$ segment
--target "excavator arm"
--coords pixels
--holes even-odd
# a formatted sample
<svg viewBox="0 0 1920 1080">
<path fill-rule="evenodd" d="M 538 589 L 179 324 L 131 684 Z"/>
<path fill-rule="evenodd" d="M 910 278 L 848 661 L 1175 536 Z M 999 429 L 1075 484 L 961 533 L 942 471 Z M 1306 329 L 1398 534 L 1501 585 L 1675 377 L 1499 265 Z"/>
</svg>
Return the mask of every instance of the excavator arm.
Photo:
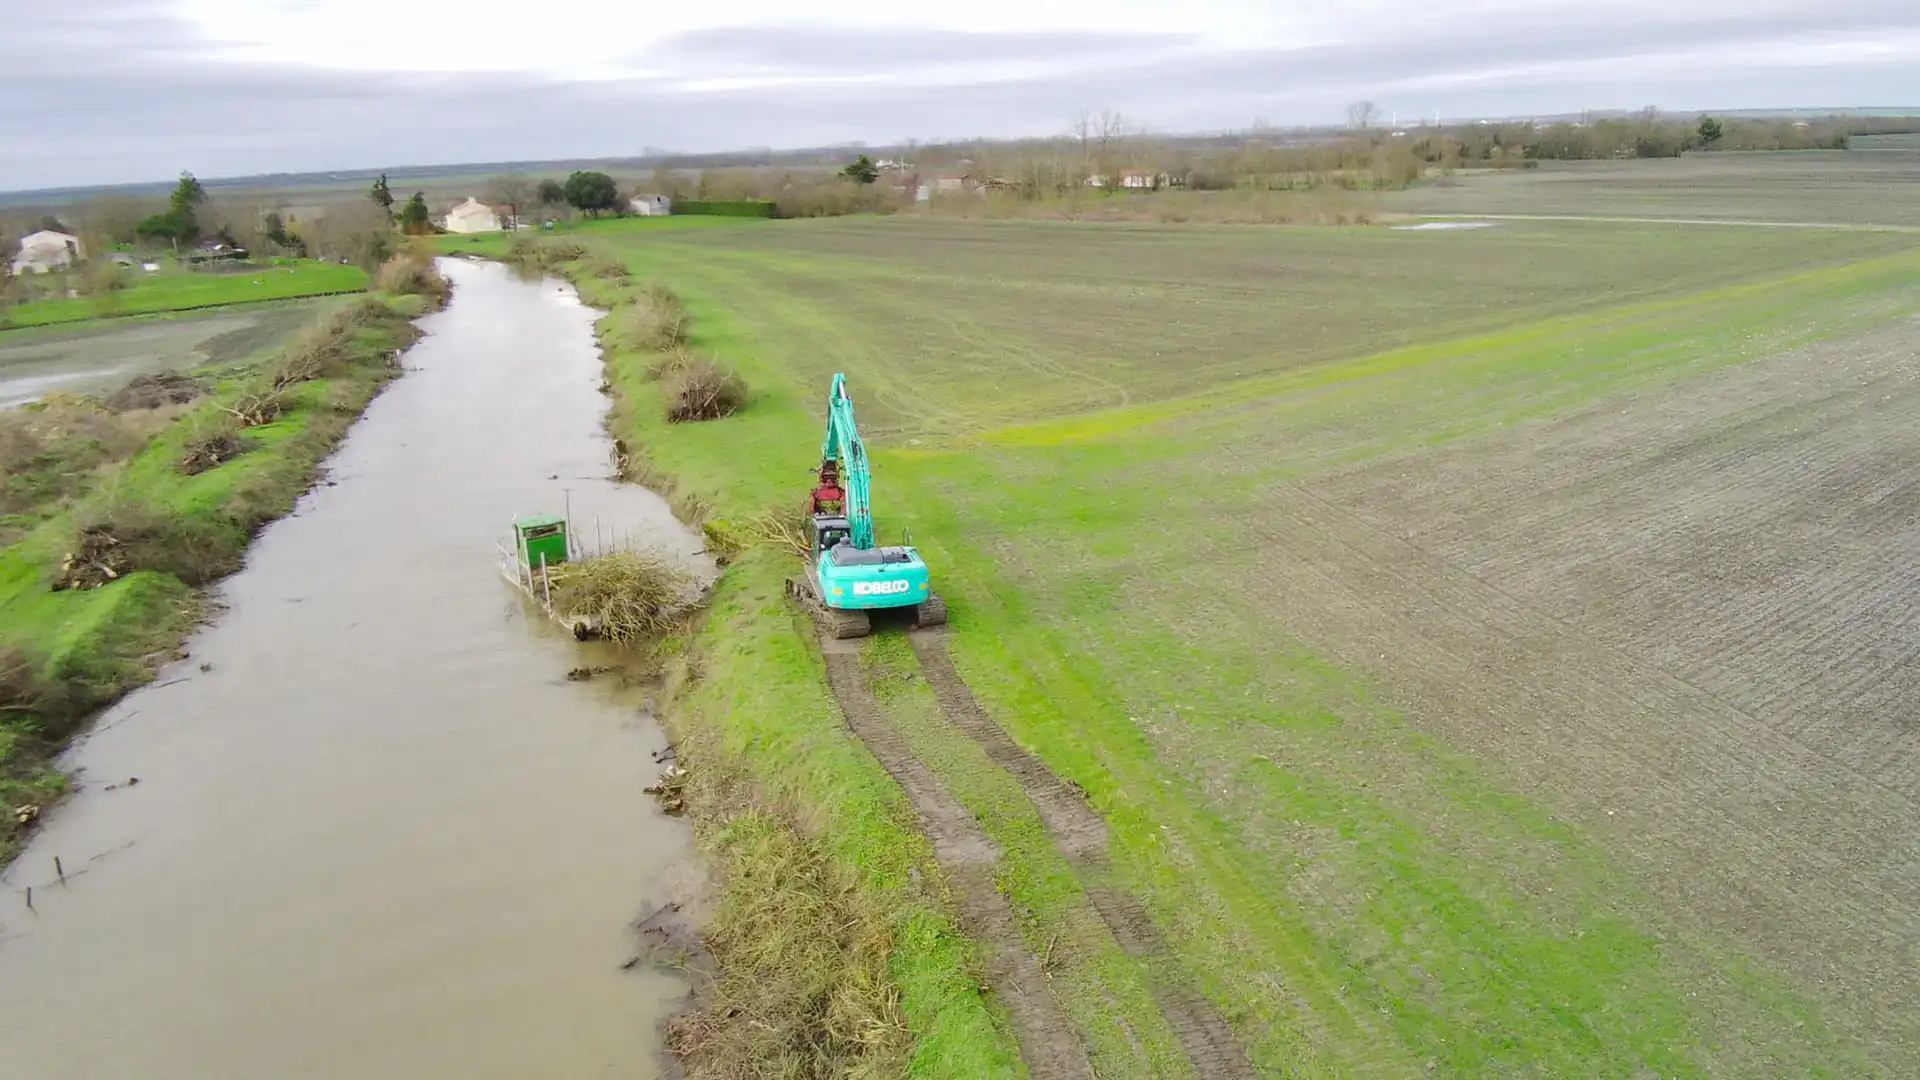
<svg viewBox="0 0 1920 1080">
<path fill-rule="evenodd" d="M 854 548 L 866 550 L 875 546 L 870 500 L 870 475 L 865 449 L 855 425 L 852 403 L 846 389 L 844 374 L 835 373 L 830 391 L 826 430 L 821 453 L 823 461 L 837 459 L 842 483 L 846 492 L 846 514 L 849 524 L 849 541 Z"/>
</svg>

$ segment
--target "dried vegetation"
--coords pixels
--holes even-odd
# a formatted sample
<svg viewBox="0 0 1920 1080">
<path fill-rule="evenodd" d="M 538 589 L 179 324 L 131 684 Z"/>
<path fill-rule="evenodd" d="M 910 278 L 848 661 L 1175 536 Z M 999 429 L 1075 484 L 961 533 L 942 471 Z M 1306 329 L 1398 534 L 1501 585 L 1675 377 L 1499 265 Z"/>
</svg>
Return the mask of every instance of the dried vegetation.
<svg viewBox="0 0 1920 1080">
<path fill-rule="evenodd" d="M 434 267 L 430 258 L 410 249 L 384 263 L 374 278 L 374 285 L 380 290 L 398 295 L 415 295 L 427 297 L 437 304 L 443 302 L 451 290 L 451 284 Z"/>
<path fill-rule="evenodd" d="M 552 572 L 555 608 L 568 618 L 586 618 L 598 625 L 601 637 L 617 643 L 634 643 L 656 638 L 674 630 L 697 599 L 699 590 L 691 572 L 653 553 L 638 551 L 616 551 L 564 563 Z"/>
<path fill-rule="evenodd" d="M 511 243 L 504 257 L 505 261 L 528 269 L 546 272 L 556 271 L 567 263 L 578 261 L 587 255 L 586 247 L 577 241 L 555 238 L 543 240 L 527 236 L 517 236 Z"/>
<path fill-rule="evenodd" d="M 637 291 L 628 305 L 620 312 L 618 326 L 627 343 L 636 348 L 651 352 L 670 352 L 683 346 L 687 339 L 688 321 L 683 302 L 671 288 L 654 281 Z"/>
<path fill-rule="evenodd" d="M 704 360 L 691 360 L 666 379 L 667 417 L 672 422 L 682 422 L 718 419 L 736 413 L 747 401 L 747 391 L 744 381 L 733 371 Z"/>
<path fill-rule="evenodd" d="M 752 809 L 734 816 L 715 831 L 727 884 L 701 938 L 717 969 L 694 1009 L 671 1020 L 667 1039 L 692 1080 L 743 1080 L 747 1077 L 875 1078 L 901 1075 L 911 1037 L 888 965 L 895 942 L 887 911 L 873 907 L 854 881 L 822 851 L 772 815 Z"/>
</svg>

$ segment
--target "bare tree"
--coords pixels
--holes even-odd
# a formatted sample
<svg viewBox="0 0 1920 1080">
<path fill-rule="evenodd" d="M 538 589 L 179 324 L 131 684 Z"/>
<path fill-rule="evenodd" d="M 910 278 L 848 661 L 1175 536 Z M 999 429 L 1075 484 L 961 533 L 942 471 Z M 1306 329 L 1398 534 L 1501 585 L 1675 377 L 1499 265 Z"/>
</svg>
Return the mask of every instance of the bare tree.
<svg viewBox="0 0 1920 1080">
<path fill-rule="evenodd" d="M 1348 106 L 1347 113 L 1349 127 L 1356 131 L 1365 132 L 1371 130 L 1378 118 L 1379 111 L 1374 102 L 1367 100 L 1355 102 Z"/>
<path fill-rule="evenodd" d="M 385 210 L 370 200 L 355 199 L 328 205 L 317 215 L 297 223 L 296 231 L 314 257 L 352 262 L 370 271 L 378 268 L 394 248 L 395 240 L 392 223 Z"/>
<path fill-rule="evenodd" d="M 80 203 L 76 210 L 77 222 L 84 248 L 91 254 L 103 254 L 118 245 L 134 243 L 136 239 L 135 230 L 138 223 L 152 214 L 165 209 L 164 200 L 121 194 L 99 195 Z"/>
<path fill-rule="evenodd" d="M 495 206 L 508 206 L 515 217 L 531 215 L 541 203 L 538 185 L 530 178 L 520 173 L 509 173 L 490 178 L 484 190 L 485 200 Z"/>
<path fill-rule="evenodd" d="M 1084 109 L 1073 118 L 1068 131 L 1069 136 L 1078 146 L 1081 162 L 1079 183 L 1083 183 L 1095 176 L 1100 177 L 1103 184 L 1112 185 L 1115 181 L 1113 174 L 1116 158 L 1122 149 L 1131 124 L 1123 113 L 1112 109 L 1103 109 L 1097 114 Z"/>
</svg>

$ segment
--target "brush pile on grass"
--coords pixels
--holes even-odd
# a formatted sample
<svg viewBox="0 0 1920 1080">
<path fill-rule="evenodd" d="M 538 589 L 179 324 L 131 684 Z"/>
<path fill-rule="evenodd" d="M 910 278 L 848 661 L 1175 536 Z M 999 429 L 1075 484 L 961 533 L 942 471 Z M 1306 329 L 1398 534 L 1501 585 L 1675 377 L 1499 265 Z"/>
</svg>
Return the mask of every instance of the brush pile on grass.
<svg viewBox="0 0 1920 1080">
<path fill-rule="evenodd" d="M 204 585 L 239 568 L 250 530 L 223 518 L 210 516 L 173 516 L 134 501 L 81 509 L 76 515 L 73 537 L 52 588 L 56 590 L 98 588 L 137 571 L 169 573 L 190 585 Z"/>
<path fill-rule="evenodd" d="M 244 392 L 223 406 L 223 411 L 242 428 L 258 427 L 276 421 L 285 409 L 284 392 L 280 389 L 271 389 L 263 391 Z"/>
<path fill-rule="evenodd" d="M 659 637 L 671 632 L 698 599 L 698 589 L 692 573 L 656 555 L 638 551 L 617 551 L 565 563 L 552 571 L 554 608 L 567 620 L 589 620 L 597 626 L 602 637 L 616 643 L 627 644 Z"/>
<path fill-rule="evenodd" d="M 742 521 L 707 518 L 701 525 L 705 551 L 721 566 L 727 566 L 749 548 L 770 547 L 790 555 L 806 555 L 810 549 L 806 508 L 796 505 L 783 510 L 765 510 Z"/>
<path fill-rule="evenodd" d="M 746 386 L 737 374 L 704 360 L 693 360 L 678 368 L 666 381 L 666 418 L 673 423 L 717 419 L 731 415 L 744 406 L 747 396 Z"/>
<path fill-rule="evenodd" d="M 245 453 L 250 448 L 247 440 L 242 436 L 239 423 L 232 415 L 223 413 L 219 416 L 202 422 L 189 436 L 177 467 L 184 475 L 197 475 L 227 462 Z"/>
<path fill-rule="evenodd" d="M 672 289 L 655 281 L 635 293 L 631 303 L 619 314 L 621 334 L 633 347 L 650 352 L 672 352 L 684 345 L 687 337 L 687 315 L 682 301 Z"/>
<path fill-rule="evenodd" d="M 108 410 L 123 412 L 158 408 L 166 405 L 190 403 L 206 392 L 206 386 L 202 381 L 184 373 L 174 372 L 138 375 L 106 397 L 102 403 Z"/>
<path fill-rule="evenodd" d="M 886 912 L 866 903 L 854 883 L 794 831 L 755 811 L 735 816 L 723 826 L 721 842 L 727 885 L 701 939 L 718 964 L 716 976 L 700 996 L 698 1007 L 668 1022 L 668 1044 L 685 1065 L 689 1080 L 727 1080 L 748 1076 L 812 1078 L 899 1076 L 911 1038 L 888 965 L 894 938 Z"/>
</svg>

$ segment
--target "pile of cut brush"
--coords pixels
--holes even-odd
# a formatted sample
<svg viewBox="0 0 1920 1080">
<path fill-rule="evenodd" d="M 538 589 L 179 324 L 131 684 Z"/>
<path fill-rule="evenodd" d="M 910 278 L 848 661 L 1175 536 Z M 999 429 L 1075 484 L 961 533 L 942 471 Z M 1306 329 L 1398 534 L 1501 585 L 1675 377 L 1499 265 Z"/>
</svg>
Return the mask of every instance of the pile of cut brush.
<svg viewBox="0 0 1920 1080">
<path fill-rule="evenodd" d="M 698 599 L 698 586 L 691 572 L 654 554 L 640 551 L 616 551 L 567 562 L 552 570 L 554 611 L 567 621 L 583 620 L 597 626 L 601 638 L 624 644 L 661 636 L 673 630 Z"/>
<path fill-rule="evenodd" d="M 207 387 L 200 379 L 178 372 L 137 375 L 125 385 L 108 396 L 103 403 L 110 411 L 121 412 L 158 408 L 164 405 L 189 403 L 205 393 Z"/>
<path fill-rule="evenodd" d="M 673 423 L 717 419 L 731 415 L 739 410 L 746 402 L 746 386 L 737 374 L 704 360 L 690 360 L 677 368 L 666 378 L 667 418 Z"/>
<path fill-rule="evenodd" d="M 249 448 L 249 444 L 230 421 L 208 425 L 189 439 L 185 445 L 183 455 L 178 464 L 179 471 L 187 475 L 198 475 L 244 454 Z"/>
<path fill-rule="evenodd" d="M 97 588 L 117 579 L 130 570 L 131 558 L 112 524 L 102 523 L 82 528 L 78 534 L 75 550 L 68 553 L 63 561 L 55 589 L 84 589 Z"/>
</svg>

